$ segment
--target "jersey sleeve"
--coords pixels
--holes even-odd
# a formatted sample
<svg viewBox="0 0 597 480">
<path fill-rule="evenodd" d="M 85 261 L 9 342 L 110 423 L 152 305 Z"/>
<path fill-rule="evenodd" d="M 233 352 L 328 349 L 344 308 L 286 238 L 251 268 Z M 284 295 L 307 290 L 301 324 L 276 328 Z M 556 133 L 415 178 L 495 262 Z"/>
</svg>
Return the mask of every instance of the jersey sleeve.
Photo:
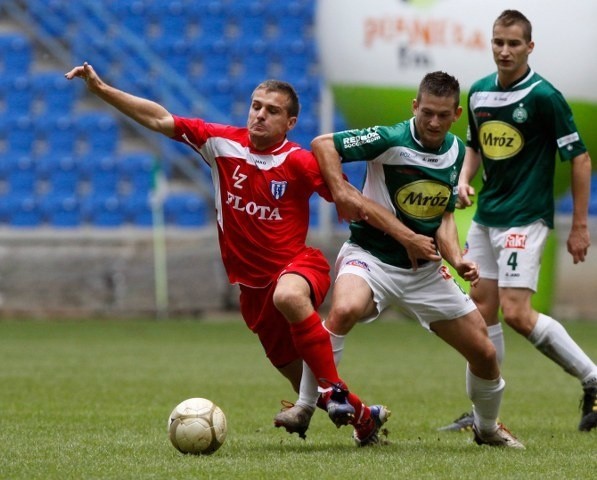
<svg viewBox="0 0 597 480">
<path fill-rule="evenodd" d="M 292 155 L 299 156 L 299 161 L 295 163 L 301 170 L 300 175 L 308 182 L 309 186 L 304 186 L 315 192 L 329 202 L 333 201 L 331 193 L 322 175 L 317 161 L 314 155 L 310 151 L 303 149 L 295 151 Z"/>
<path fill-rule="evenodd" d="M 209 137 L 207 126 L 207 124 L 204 120 L 196 118 L 187 118 L 175 116 L 173 115 L 175 126 L 175 133 L 172 139 L 180 142 L 187 143 L 200 147 L 206 142 Z"/>
<path fill-rule="evenodd" d="M 469 92 L 467 104 L 468 123 L 466 135 L 466 146 L 469 147 L 478 152 L 480 149 L 478 138 L 478 133 L 477 126 L 474 120 L 475 119 L 474 114 L 471 108 L 471 96 Z"/>
<path fill-rule="evenodd" d="M 549 119 L 553 124 L 547 126 L 554 134 L 557 143 L 557 147 L 562 161 L 567 161 L 587 151 L 575 124 L 572 112 L 568 104 L 561 93 L 555 89 L 552 93 L 544 98 L 540 105 L 541 117 L 545 119 Z"/>
<path fill-rule="evenodd" d="M 335 133 L 333 137 L 335 148 L 342 158 L 343 163 L 358 160 L 372 160 L 383 153 L 392 146 L 390 140 L 391 136 L 388 127 L 379 126 L 369 127 L 370 128 L 349 130 Z"/>
</svg>

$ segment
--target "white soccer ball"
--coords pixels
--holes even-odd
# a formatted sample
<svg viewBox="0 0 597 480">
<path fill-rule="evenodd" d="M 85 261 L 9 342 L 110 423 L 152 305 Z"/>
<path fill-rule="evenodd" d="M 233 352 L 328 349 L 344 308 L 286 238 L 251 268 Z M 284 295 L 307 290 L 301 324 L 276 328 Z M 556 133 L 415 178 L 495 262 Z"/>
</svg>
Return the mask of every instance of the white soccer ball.
<svg viewBox="0 0 597 480">
<path fill-rule="evenodd" d="M 227 425 L 226 418 L 222 410 L 210 400 L 202 398 L 190 398 L 182 402 L 174 408 L 168 420 L 168 435 L 173 446 L 181 452 L 187 454 L 205 455 L 212 454 L 220 448 L 226 439 L 227 431 Z"/>
</svg>

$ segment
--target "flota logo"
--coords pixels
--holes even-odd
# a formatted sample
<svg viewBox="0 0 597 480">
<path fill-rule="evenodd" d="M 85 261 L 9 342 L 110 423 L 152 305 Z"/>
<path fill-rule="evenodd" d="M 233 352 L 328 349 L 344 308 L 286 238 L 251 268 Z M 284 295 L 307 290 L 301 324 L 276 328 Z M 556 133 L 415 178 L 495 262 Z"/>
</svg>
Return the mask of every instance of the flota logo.
<svg viewBox="0 0 597 480">
<path fill-rule="evenodd" d="M 524 145 L 524 140 L 521 133 L 517 129 L 506 123 L 498 121 L 490 121 L 482 124 L 479 133 L 479 140 L 482 147 L 483 153 L 486 157 L 492 160 L 502 160 L 510 158 L 514 156 L 521 151 Z"/>
<path fill-rule="evenodd" d="M 447 207 L 450 196 L 451 190 L 449 186 L 438 182 L 425 180 L 421 180 L 406 185 L 397 191 L 395 195 L 395 201 L 398 208 L 407 215 L 419 219 L 431 219 L 442 215 Z"/>
</svg>

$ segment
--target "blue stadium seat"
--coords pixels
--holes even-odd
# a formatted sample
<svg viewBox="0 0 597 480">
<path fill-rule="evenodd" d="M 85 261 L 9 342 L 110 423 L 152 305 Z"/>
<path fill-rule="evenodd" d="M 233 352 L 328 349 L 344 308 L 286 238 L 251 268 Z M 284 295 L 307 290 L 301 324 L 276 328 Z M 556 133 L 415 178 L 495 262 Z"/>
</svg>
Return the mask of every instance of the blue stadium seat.
<svg viewBox="0 0 597 480">
<path fill-rule="evenodd" d="M 253 37 L 262 38 L 267 36 L 270 23 L 270 17 L 266 13 L 269 5 L 262 0 L 247 0 L 249 1 L 237 2 L 234 7 L 233 19 L 238 29 L 238 36 L 242 38 L 249 38 Z"/>
<path fill-rule="evenodd" d="M 101 194 L 97 195 L 93 194 L 83 198 L 82 203 L 82 210 L 85 220 L 92 225 L 98 227 L 112 228 L 121 227 L 125 222 L 125 215 L 121 197 L 117 195 L 109 195 Z"/>
<path fill-rule="evenodd" d="M 95 152 L 91 154 L 81 157 L 81 168 L 84 180 L 88 182 L 91 190 L 95 196 L 115 195 L 119 192 L 120 186 L 120 171 L 117 157 L 112 154 L 104 154 Z"/>
<path fill-rule="evenodd" d="M 32 20 L 32 24 L 36 29 L 39 34 L 52 37 L 57 40 L 68 41 L 68 35 L 74 22 L 70 12 L 69 6 L 73 4 L 68 0 L 50 0 L 46 2 L 36 2 L 34 8 L 29 8 L 29 13 Z"/>
<path fill-rule="evenodd" d="M 195 9 L 190 12 L 192 20 L 200 23 L 200 34 L 202 38 L 213 40 L 226 37 L 230 28 L 231 18 L 227 10 L 228 7 L 222 1 L 214 0 L 197 0 Z"/>
<path fill-rule="evenodd" d="M 153 224 L 153 217 L 151 201 L 151 196 L 148 194 L 143 195 L 134 193 L 123 198 L 123 207 L 125 214 L 126 221 L 130 224 L 141 227 L 151 227 Z"/>
<path fill-rule="evenodd" d="M 5 33 L 0 35 L 0 71 L 14 76 L 28 73 L 32 62 L 32 48 L 29 40 L 25 35 L 18 33 Z"/>
<path fill-rule="evenodd" d="M 39 227 L 43 222 L 42 213 L 38 202 L 35 196 L 23 194 L 24 195 L 12 195 L 7 198 L 8 204 L 8 216 L 7 220 L 8 224 L 14 227 Z"/>
<path fill-rule="evenodd" d="M 312 75 L 317 61 L 313 42 L 302 38 L 292 37 L 288 37 L 272 43 L 272 54 L 277 64 L 281 70 L 281 76 L 290 81 L 297 77 Z"/>
<path fill-rule="evenodd" d="M 228 112 L 231 110 L 234 99 L 233 85 L 229 78 L 223 77 L 221 78 L 215 78 L 205 81 L 202 86 L 202 92 L 209 103 L 215 108 L 223 112 Z"/>
<path fill-rule="evenodd" d="M 343 164 L 343 170 L 347 177 L 349 182 L 357 188 L 361 189 L 364 183 L 365 176 L 366 172 L 366 162 L 362 161 L 357 161 L 355 162 L 349 162 Z"/>
<path fill-rule="evenodd" d="M 38 179 L 48 183 L 49 191 L 54 194 L 63 196 L 76 194 L 82 178 L 80 164 L 77 158 L 70 154 L 50 153 L 38 159 L 37 164 L 37 171 Z"/>
<path fill-rule="evenodd" d="M 122 23 L 121 25 L 133 34 L 138 36 L 141 38 L 147 38 L 149 24 L 148 20 L 149 10 L 149 6 L 142 0 L 125 1 L 121 0 L 116 0 L 108 2 L 108 7 L 115 17 L 119 19 Z"/>
<path fill-rule="evenodd" d="M 187 40 L 190 32 L 191 19 L 183 1 L 178 1 L 177 0 L 164 2 L 158 1 L 149 3 L 147 19 L 150 23 L 158 29 L 157 36 L 163 40 L 174 39 Z"/>
<path fill-rule="evenodd" d="M 150 48 L 154 54 L 158 56 L 163 62 L 167 64 L 179 74 L 185 77 L 191 70 L 191 63 L 193 59 L 190 46 L 188 42 L 181 38 L 167 39 L 159 37 L 150 41 Z"/>
<path fill-rule="evenodd" d="M 314 2 L 310 0 L 292 0 L 288 1 L 270 1 L 267 12 L 270 21 L 275 27 L 278 32 L 278 38 L 282 38 L 286 36 L 286 32 L 293 32 L 293 36 L 310 38 L 313 34 L 314 10 Z"/>
<path fill-rule="evenodd" d="M 272 76 L 270 73 L 273 69 L 274 59 L 269 48 L 268 42 L 262 38 L 241 37 L 234 43 L 234 61 L 241 69 L 239 81 L 248 82 L 255 85 Z"/>
<path fill-rule="evenodd" d="M 208 222 L 205 202 L 199 195 L 191 193 L 176 193 L 168 196 L 164 203 L 164 212 L 167 225 L 183 227 L 199 227 L 204 225 Z"/>
<path fill-rule="evenodd" d="M 7 151 L 24 153 L 23 152 L 30 153 L 34 151 L 37 139 L 37 132 L 32 117 L 26 115 L 22 115 L 15 118 L 8 118 L 6 122 L 6 149 Z"/>
<path fill-rule="evenodd" d="M 38 73 L 32 77 L 32 82 L 34 97 L 43 107 L 42 113 L 47 116 L 60 116 L 70 114 L 76 101 L 77 90 L 73 87 L 72 82 L 68 82 L 64 77 L 63 72 L 55 71 L 48 71 L 50 72 Z"/>
<path fill-rule="evenodd" d="M 74 123 L 70 116 L 63 115 L 58 117 L 54 116 L 41 116 L 36 121 L 38 131 L 45 142 L 46 150 L 55 154 L 70 153 L 75 152 L 79 136 L 78 132 Z"/>
<path fill-rule="evenodd" d="M 18 115 L 21 116 L 31 114 L 34 96 L 31 82 L 28 77 L 22 76 L 5 76 L 0 78 L 0 102 L 3 106 L 4 114 L 14 116 Z"/>
<path fill-rule="evenodd" d="M 89 152 L 101 152 L 104 154 L 113 153 L 116 149 L 120 136 L 119 127 L 116 121 L 112 115 L 102 112 L 92 112 L 78 115 L 75 120 L 78 132 L 85 141 Z"/>
<path fill-rule="evenodd" d="M 21 154 L 8 157 L 8 167 L 6 178 L 6 182 L 10 193 L 15 196 L 24 195 L 33 195 L 37 187 L 37 167 L 35 162 L 31 155 L 25 154 Z"/>
<path fill-rule="evenodd" d="M 152 153 L 142 151 L 137 152 L 131 152 L 120 155 L 118 162 L 121 180 L 127 182 L 133 194 L 138 195 L 147 196 L 153 187 L 153 177 L 154 157 Z"/>
<path fill-rule="evenodd" d="M 39 201 L 40 209 L 45 223 L 53 227 L 64 228 L 70 228 L 82 226 L 82 220 L 81 205 L 79 199 L 76 195 L 72 195 L 52 192 L 40 198 Z"/>
<path fill-rule="evenodd" d="M 199 74 L 193 74 L 197 77 L 216 79 L 224 78 L 231 74 L 233 62 L 233 53 L 232 44 L 228 39 L 222 38 L 202 38 L 191 43 L 189 55 L 195 60 L 199 60 L 201 66 L 199 70 Z"/>
</svg>

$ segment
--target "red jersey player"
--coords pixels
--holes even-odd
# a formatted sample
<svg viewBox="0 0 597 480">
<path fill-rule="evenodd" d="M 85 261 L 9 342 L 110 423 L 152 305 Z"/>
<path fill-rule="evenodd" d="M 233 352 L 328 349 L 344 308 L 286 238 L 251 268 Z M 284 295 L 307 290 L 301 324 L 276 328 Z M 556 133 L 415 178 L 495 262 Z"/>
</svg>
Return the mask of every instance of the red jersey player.
<svg viewBox="0 0 597 480">
<path fill-rule="evenodd" d="M 91 66 L 86 63 L 73 69 L 65 75 L 67 79 L 83 78 L 89 91 L 145 127 L 191 146 L 210 165 L 216 194 L 217 225 L 222 257 L 230 282 L 240 284 L 240 309 L 246 324 L 259 337 L 269 361 L 289 380 L 296 392 L 300 383 L 303 361 L 314 374 L 323 392 L 320 403 L 337 426 L 353 424 L 361 446 L 378 442 L 378 431 L 390 413 L 384 406 L 366 407 L 346 386 L 337 373 L 329 336 L 317 312 L 330 286 L 329 265 L 321 252 L 305 245 L 308 226 L 309 199 L 314 191 L 331 199 L 313 155 L 287 139 L 285 134 L 296 125 L 299 109 L 298 97 L 290 84 L 270 79 L 257 86 L 252 95 L 246 128 L 207 123 L 202 120 L 177 117 L 155 102 L 128 94 L 103 82 Z M 313 411 L 309 401 L 301 403 L 301 398 L 285 416 L 283 411 L 276 417 L 275 424 L 304 437 Z M 384 212 L 363 209 L 363 217 L 386 218 Z"/>
</svg>

